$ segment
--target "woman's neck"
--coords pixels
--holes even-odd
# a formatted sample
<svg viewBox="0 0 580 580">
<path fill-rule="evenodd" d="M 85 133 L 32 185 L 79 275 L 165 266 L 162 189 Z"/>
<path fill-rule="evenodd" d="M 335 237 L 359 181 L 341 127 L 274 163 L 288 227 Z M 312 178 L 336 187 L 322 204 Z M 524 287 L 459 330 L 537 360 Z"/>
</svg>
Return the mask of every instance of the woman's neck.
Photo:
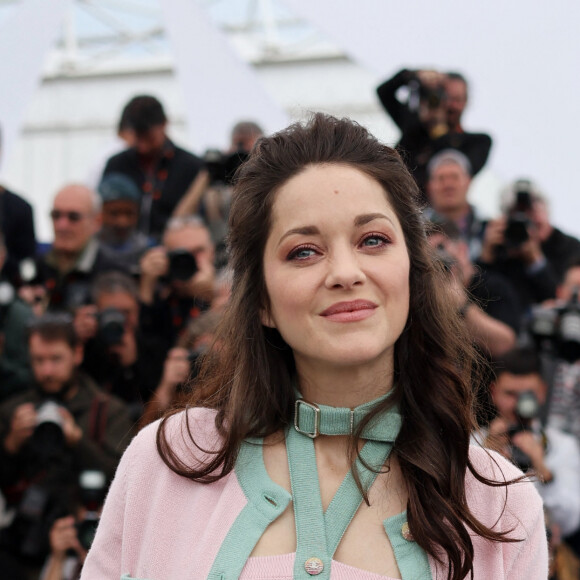
<svg viewBox="0 0 580 580">
<path fill-rule="evenodd" d="M 351 367 L 313 368 L 297 363 L 298 387 L 304 399 L 309 402 L 331 406 L 353 408 L 382 396 L 391 390 L 393 383 L 393 369 L 391 364 L 389 369 L 370 369 L 366 367 Z"/>
</svg>

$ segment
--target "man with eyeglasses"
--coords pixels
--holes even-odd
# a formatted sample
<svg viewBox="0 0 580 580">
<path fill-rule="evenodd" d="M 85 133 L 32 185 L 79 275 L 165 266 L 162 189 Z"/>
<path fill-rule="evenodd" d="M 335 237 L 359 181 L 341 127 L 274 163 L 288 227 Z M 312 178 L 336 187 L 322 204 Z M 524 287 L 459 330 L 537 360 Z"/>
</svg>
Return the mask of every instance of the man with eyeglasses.
<svg viewBox="0 0 580 580">
<path fill-rule="evenodd" d="M 68 310 L 74 312 L 90 303 L 89 288 L 92 281 L 97 274 L 104 271 L 123 269 L 120 265 L 105 256 L 96 237 L 101 224 L 101 204 L 100 197 L 86 186 L 78 184 L 71 184 L 64 187 L 56 194 L 50 214 L 53 226 L 54 240 L 48 253 L 37 260 L 35 277 L 31 284 L 45 288 L 44 306 L 50 310 Z M 26 287 L 20 295 L 38 301 L 38 293 L 31 294 Z M 83 329 L 77 328 L 81 335 Z"/>
</svg>

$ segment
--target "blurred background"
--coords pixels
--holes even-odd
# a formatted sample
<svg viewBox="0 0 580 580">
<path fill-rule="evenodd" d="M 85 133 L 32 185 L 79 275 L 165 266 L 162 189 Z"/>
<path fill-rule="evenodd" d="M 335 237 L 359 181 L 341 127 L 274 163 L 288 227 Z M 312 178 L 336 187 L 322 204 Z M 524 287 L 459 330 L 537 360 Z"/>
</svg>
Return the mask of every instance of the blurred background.
<svg viewBox="0 0 580 580">
<path fill-rule="evenodd" d="M 469 198 L 488 216 L 496 216 L 498 193 L 506 182 L 525 176 L 537 182 L 550 199 L 553 222 L 572 234 L 580 234 L 577 216 L 580 207 L 575 170 L 577 153 L 580 38 L 577 34 L 580 4 L 567 0 L 548 5 L 538 0 L 504 2 L 493 0 L 478 5 L 441 0 L 437 3 L 413 0 L 404 3 L 381 0 L 344 1 L 253 0 L 0 0 L 0 69 L 1 181 L 33 204 L 38 240 L 47 242 L 52 235 L 48 214 L 51 198 L 62 183 L 86 179 L 111 148 L 122 106 L 135 94 L 152 94 L 163 102 L 170 118 L 169 135 L 179 144 L 201 155 L 207 147 L 224 148 L 236 119 L 253 118 L 269 132 L 316 109 L 354 118 L 388 143 L 395 144 L 400 134 L 379 103 L 374 89 L 402 67 L 461 71 L 469 82 L 469 102 L 463 121 L 468 130 L 489 132 L 494 141 L 488 165 L 473 182 Z"/>
</svg>

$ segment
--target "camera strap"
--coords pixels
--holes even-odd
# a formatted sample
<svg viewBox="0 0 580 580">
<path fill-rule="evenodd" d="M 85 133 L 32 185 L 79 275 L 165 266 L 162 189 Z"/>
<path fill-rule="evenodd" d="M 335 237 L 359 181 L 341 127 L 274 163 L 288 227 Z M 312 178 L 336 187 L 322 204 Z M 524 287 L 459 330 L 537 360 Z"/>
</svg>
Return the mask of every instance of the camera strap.
<svg viewBox="0 0 580 580">
<path fill-rule="evenodd" d="M 108 408 L 110 397 L 106 394 L 96 395 L 91 404 L 89 419 L 89 438 L 93 441 L 102 446 L 104 438 L 107 420 Z"/>
</svg>

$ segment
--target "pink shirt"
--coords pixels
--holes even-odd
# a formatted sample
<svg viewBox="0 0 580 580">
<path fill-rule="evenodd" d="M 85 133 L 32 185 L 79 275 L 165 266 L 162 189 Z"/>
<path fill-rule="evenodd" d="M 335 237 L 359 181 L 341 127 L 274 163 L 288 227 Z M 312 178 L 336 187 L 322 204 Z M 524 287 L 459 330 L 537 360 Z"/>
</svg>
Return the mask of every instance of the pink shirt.
<svg viewBox="0 0 580 580">
<path fill-rule="evenodd" d="M 109 492 L 98 531 L 81 576 L 82 580 L 116 580 L 122 577 L 152 580 L 185 579 L 197 580 L 207 577 L 220 548 L 236 519 L 248 502 L 235 471 L 213 484 L 204 485 L 177 475 L 165 465 L 157 452 L 155 441 L 158 423 L 154 423 L 140 432 L 124 454 Z M 524 540 L 516 543 L 491 543 L 473 534 L 475 580 L 545 580 L 547 576 L 547 547 L 541 500 L 532 484 L 526 481 L 506 487 L 493 488 L 480 483 L 468 472 L 466 478 L 466 495 L 471 511 L 482 523 L 497 530 L 513 530 L 511 535 Z M 245 580 L 292 578 L 293 554 L 281 556 L 248 559 L 241 577 Z M 477 447 L 471 447 L 471 459 L 478 472 L 490 478 L 499 480 L 516 478 L 521 473 L 503 458 Z M 172 448 L 188 466 L 203 459 L 203 453 L 194 447 L 185 428 L 184 415 L 180 414 L 170 419 L 168 433 L 172 441 Z M 200 448 L 210 450 L 220 442 L 214 428 L 214 412 L 206 409 L 189 410 L 189 426 Z M 382 577 L 342 564 L 332 564 L 331 580 L 355 579 L 376 580 Z M 433 579 L 446 578 L 446 571 L 430 559 Z"/>
</svg>

